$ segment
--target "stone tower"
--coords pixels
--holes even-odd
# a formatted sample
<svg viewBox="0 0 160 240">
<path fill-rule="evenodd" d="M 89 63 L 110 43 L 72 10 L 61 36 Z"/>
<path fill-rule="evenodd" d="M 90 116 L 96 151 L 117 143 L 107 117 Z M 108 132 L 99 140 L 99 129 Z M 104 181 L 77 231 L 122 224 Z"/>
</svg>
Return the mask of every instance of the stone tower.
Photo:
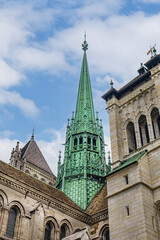
<svg viewBox="0 0 160 240">
<path fill-rule="evenodd" d="M 81 70 L 79 85 L 76 108 L 75 115 L 73 111 L 71 122 L 68 122 L 66 134 L 64 161 L 61 165 L 61 153 L 59 154 L 58 169 L 57 184 L 57 188 L 60 189 L 68 196 L 78 205 L 83 209 L 85 209 L 95 195 L 101 188 L 105 182 L 106 170 L 105 153 L 105 149 L 103 129 L 101 121 L 99 121 L 98 116 L 98 112 L 96 118 L 95 117 L 92 94 L 90 79 L 87 60 L 86 51 L 88 49 L 88 45 L 85 38 L 83 43 L 82 48 L 84 52 L 82 65 Z"/>
<path fill-rule="evenodd" d="M 141 66 L 136 77 L 120 89 L 118 90 L 112 87 L 103 97 L 107 103 L 107 109 L 109 114 L 111 138 L 112 160 L 113 171 L 107 175 L 107 193 L 110 231 L 110 239 L 118 240 L 121 239 L 126 240 L 131 239 L 156 240 L 160 239 L 160 152 L 160 54 L 156 55 L 154 47 L 154 55 L 151 55 L 151 59 Z"/>
</svg>

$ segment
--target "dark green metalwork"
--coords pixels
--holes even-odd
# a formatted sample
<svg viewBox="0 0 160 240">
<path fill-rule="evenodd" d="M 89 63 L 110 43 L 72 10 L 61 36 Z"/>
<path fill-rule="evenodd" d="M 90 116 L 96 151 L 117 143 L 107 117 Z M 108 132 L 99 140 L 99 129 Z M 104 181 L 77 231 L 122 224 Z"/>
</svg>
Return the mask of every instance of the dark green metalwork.
<svg viewBox="0 0 160 240">
<path fill-rule="evenodd" d="M 91 86 L 89 73 L 86 52 L 88 45 L 85 38 L 82 47 L 84 53 L 81 70 L 78 93 L 77 100 L 76 109 L 75 114 L 73 111 L 71 121 L 68 120 L 66 134 L 64 160 L 63 164 L 61 164 L 61 153 L 59 154 L 58 169 L 57 184 L 57 188 L 60 189 L 78 205 L 83 209 L 86 209 L 88 205 L 91 201 L 95 195 L 101 188 L 105 182 L 105 178 L 107 171 L 108 167 L 106 167 L 105 154 L 105 150 L 104 135 L 103 131 L 102 122 L 98 117 L 98 112 L 96 115 L 96 120 L 95 117 Z"/>
</svg>

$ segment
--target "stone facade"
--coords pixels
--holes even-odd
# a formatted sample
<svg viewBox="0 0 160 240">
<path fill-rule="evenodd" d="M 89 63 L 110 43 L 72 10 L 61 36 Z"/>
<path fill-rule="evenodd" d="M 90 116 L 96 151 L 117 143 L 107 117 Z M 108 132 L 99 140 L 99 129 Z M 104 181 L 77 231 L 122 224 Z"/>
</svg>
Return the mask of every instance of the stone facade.
<svg viewBox="0 0 160 240">
<path fill-rule="evenodd" d="M 107 204 L 104 205 L 100 200 L 100 206 L 103 206 L 103 210 L 99 205 L 96 211 L 91 204 L 89 210 L 84 211 L 73 202 L 61 191 L 36 179 L 29 175 L 5 163 L 0 162 L 0 234 L 0 239 L 33 240 L 33 239 L 40 240 L 45 239 L 45 231 L 47 223 L 52 224 L 51 240 L 55 239 L 56 240 L 62 239 L 63 232 L 62 229 L 64 227 L 66 231 L 65 236 L 68 236 L 74 233 L 82 230 L 87 227 L 89 233 L 92 239 L 101 239 L 100 235 L 103 231 L 103 229 L 108 229 L 108 217 Z M 7 226 L 10 212 L 12 208 L 17 208 L 17 217 L 15 227 L 14 238 L 10 237 L 7 237 Z M 106 195 L 106 185 L 101 194 Z M 99 199 L 98 194 L 94 200 Z M 93 203 L 96 207 L 97 202 Z"/>
<path fill-rule="evenodd" d="M 160 55 L 156 55 L 144 65 L 147 67 L 142 66 L 142 73 L 125 86 L 118 91 L 113 88 L 103 96 L 107 103 L 107 110 L 109 114 L 111 139 L 112 157 L 112 166 L 113 170 L 107 177 L 107 185 L 108 195 L 107 193 L 109 218 L 110 236 L 110 240 L 124 240 L 133 239 L 156 240 L 160 239 L 160 213 L 159 209 L 160 201 L 160 126 L 159 118 L 160 106 Z M 138 159 L 135 158 L 145 150 L 146 153 Z"/>
</svg>

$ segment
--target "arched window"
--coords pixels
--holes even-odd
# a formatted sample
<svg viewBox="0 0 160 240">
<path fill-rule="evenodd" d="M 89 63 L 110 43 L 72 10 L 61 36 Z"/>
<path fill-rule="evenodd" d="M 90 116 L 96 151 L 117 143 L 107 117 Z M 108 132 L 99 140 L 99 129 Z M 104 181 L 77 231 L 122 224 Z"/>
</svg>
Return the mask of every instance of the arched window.
<svg viewBox="0 0 160 240">
<path fill-rule="evenodd" d="M 74 146 L 78 145 L 77 144 L 77 138 L 74 138 Z"/>
<path fill-rule="evenodd" d="M 102 236 L 102 240 L 110 240 L 109 229 L 107 228 L 103 231 Z"/>
<path fill-rule="evenodd" d="M 93 146 L 96 146 L 96 138 L 93 138 Z"/>
<path fill-rule="evenodd" d="M 88 137 L 87 139 L 87 143 L 90 144 L 91 144 L 91 137 Z"/>
<path fill-rule="evenodd" d="M 40 179 L 42 180 L 40 181 L 45 182 L 45 179 L 43 178 Z"/>
<path fill-rule="evenodd" d="M 32 175 L 36 178 L 38 178 L 38 176 L 36 174 Z"/>
<path fill-rule="evenodd" d="M 138 122 L 139 124 L 140 135 L 141 141 L 141 145 L 143 146 L 148 143 L 149 143 L 150 140 L 149 137 L 148 127 L 146 117 L 145 115 L 141 115 Z"/>
<path fill-rule="evenodd" d="M 83 144 L 83 138 L 82 135 L 79 139 L 79 144 Z"/>
<path fill-rule="evenodd" d="M 67 225 L 66 224 L 62 224 L 60 232 L 60 240 L 67 236 L 69 232 L 69 229 Z"/>
<path fill-rule="evenodd" d="M 159 110 L 157 108 L 153 108 L 153 110 L 151 112 L 151 117 L 153 130 L 154 138 L 157 139 L 160 135 L 160 119 Z"/>
<path fill-rule="evenodd" d="M 55 238 L 54 233 L 54 228 L 55 230 L 54 225 L 51 221 L 48 221 L 45 228 L 44 240 L 50 240 L 55 239 L 54 236 Z"/>
<path fill-rule="evenodd" d="M 17 159 L 15 162 L 15 167 L 17 167 Z"/>
<path fill-rule="evenodd" d="M 12 239 L 14 238 L 15 230 L 16 222 L 18 213 L 18 209 L 16 207 L 12 207 L 14 208 L 11 208 L 9 213 L 7 227 L 6 233 L 6 237 L 8 237 Z"/>
<path fill-rule="evenodd" d="M 52 182 L 49 182 L 49 185 L 52 186 L 53 186 Z"/>
<path fill-rule="evenodd" d="M 128 143 L 129 153 L 133 151 L 137 148 L 136 138 L 135 134 L 135 130 L 133 122 L 129 122 L 127 126 L 127 133 Z"/>
</svg>

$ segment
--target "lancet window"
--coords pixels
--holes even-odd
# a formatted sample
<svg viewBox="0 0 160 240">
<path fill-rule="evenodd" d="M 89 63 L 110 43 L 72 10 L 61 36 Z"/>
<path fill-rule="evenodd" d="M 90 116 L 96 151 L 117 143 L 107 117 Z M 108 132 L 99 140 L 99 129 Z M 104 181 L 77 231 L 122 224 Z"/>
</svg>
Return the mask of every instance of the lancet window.
<svg viewBox="0 0 160 240">
<path fill-rule="evenodd" d="M 129 153 L 135 150 L 136 148 L 137 150 L 137 146 L 136 139 L 135 130 L 133 122 L 129 122 L 127 126 L 127 133 L 128 143 Z"/>
<path fill-rule="evenodd" d="M 79 144 L 83 144 L 83 138 L 82 135 L 79 139 Z"/>
<path fill-rule="evenodd" d="M 149 135 L 148 127 L 146 117 L 145 115 L 141 115 L 138 122 L 139 124 L 139 128 L 141 141 L 141 145 L 143 146 L 148 143 L 149 143 L 150 140 Z"/>
<path fill-rule="evenodd" d="M 52 222 L 50 221 L 48 222 L 47 223 L 45 229 L 44 240 L 50 240 L 54 239 L 54 226 Z"/>
<path fill-rule="evenodd" d="M 77 144 L 77 138 L 74 138 L 74 146 L 78 145 Z"/>
<path fill-rule="evenodd" d="M 6 237 L 13 239 L 15 234 L 15 230 L 17 219 L 19 212 L 18 208 L 16 207 L 12 207 L 14 208 L 11 208 L 9 213 L 7 227 L 6 233 Z"/>
<path fill-rule="evenodd" d="M 152 112 L 151 110 L 151 115 L 152 125 L 154 137 L 156 140 L 160 135 L 160 117 L 158 108 L 153 108 Z"/>
<path fill-rule="evenodd" d="M 69 232 L 69 229 L 67 225 L 65 224 L 64 223 L 61 227 L 60 234 L 60 240 L 67 236 Z"/>
</svg>

